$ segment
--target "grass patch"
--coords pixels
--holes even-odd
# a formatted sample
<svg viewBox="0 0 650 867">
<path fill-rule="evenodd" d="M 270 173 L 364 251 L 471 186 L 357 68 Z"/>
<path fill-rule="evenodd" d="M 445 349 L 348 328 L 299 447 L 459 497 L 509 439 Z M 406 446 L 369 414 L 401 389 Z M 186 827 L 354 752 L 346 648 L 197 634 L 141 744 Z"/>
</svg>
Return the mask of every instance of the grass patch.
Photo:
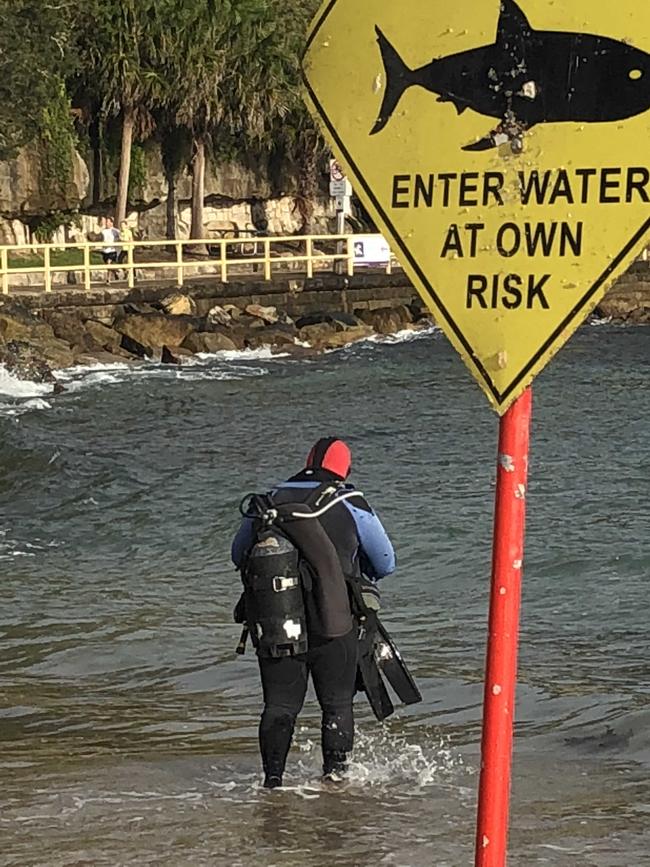
<svg viewBox="0 0 650 867">
<path fill-rule="evenodd" d="M 52 267 L 62 267 L 83 268 L 83 251 L 78 249 L 65 249 L 61 250 L 53 249 L 50 254 L 50 263 Z M 38 252 L 16 253 L 10 251 L 8 257 L 9 269 L 28 268 L 44 268 L 44 255 Z M 101 254 L 96 251 L 91 251 L 90 261 L 92 265 L 102 264 Z"/>
</svg>

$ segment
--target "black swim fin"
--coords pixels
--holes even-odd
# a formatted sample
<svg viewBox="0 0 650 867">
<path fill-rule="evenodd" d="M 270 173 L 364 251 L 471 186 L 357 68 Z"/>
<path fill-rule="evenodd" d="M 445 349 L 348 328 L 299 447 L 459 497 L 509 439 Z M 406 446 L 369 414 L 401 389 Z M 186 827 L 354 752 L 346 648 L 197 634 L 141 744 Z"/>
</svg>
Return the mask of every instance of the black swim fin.
<svg viewBox="0 0 650 867">
<path fill-rule="evenodd" d="M 360 632 L 358 649 L 359 653 L 357 676 L 357 691 L 364 691 L 377 720 L 382 721 L 394 712 L 394 707 L 382 679 L 375 652 L 375 643 L 377 636 L 377 623 L 375 611 L 368 611 Z"/>
<path fill-rule="evenodd" d="M 406 704 L 414 704 L 422 701 L 422 696 L 416 684 L 397 647 L 381 622 L 377 618 L 377 629 L 374 642 L 374 657 L 381 672 L 402 702 Z"/>
<path fill-rule="evenodd" d="M 373 655 L 360 657 L 358 668 L 358 687 L 364 691 L 375 716 L 379 721 L 383 721 L 394 712 L 394 707 L 382 679 L 378 665 Z"/>
</svg>

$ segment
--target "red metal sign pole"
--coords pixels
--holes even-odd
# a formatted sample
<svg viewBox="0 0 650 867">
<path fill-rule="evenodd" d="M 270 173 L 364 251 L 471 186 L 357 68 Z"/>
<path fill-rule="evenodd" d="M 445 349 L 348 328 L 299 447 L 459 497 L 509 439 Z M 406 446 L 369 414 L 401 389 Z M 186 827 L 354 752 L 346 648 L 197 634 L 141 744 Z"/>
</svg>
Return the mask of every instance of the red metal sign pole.
<svg viewBox="0 0 650 867">
<path fill-rule="evenodd" d="M 529 387 L 510 407 L 500 421 L 495 509 L 491 590 L 485 683 L 475 867 L 505 867 L 506 862 L 517 658 L 521 581 L 524 540 L 526 491 L 532 392 Z"/>
</svg>

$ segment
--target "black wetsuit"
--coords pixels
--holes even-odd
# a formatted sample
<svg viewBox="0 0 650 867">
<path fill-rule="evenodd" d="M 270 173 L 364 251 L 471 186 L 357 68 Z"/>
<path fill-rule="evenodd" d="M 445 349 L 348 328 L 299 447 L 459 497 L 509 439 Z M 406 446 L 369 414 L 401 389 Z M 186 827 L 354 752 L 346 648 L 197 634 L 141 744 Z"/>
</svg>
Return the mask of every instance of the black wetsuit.
<svg viewBox="0 0 650 867">
<path fill-rule="evenodd" d="M 353 708 L 357 666 L 357 632 L 356 627 L 343 638 L 325 639 L 310 635 L 310 648 L 306 654 L 278 659 L 260 657 L 259 662 L 264 698 L 264 708 L 259 727 L 259 739 L 263 765 L 266 778 L 281 780 L 290 746 L 297 715 L 301 710 L 308 686 L 308 674 L 312 676 L 316 693 L 322 712 L 321 735 L 324 775 L 342 768 L 348 753 L 352 750 L 354 729 Z"/>
</svg>

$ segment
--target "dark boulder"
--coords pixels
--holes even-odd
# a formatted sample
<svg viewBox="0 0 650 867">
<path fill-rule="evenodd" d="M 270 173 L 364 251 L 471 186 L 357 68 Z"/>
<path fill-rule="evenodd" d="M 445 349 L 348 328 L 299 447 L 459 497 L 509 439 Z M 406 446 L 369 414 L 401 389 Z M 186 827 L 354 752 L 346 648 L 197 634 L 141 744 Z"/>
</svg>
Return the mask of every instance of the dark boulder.
<svg viewBox="0 0 650 867">
<path fill-rule="evenodd" d="M 165 345 L 171 348 L 182 345 L 187 336 L 194 330 L 194 321 L 192 317 L 180 316 L 169 316 L 159 313 L 150 313 L 148 314 L 126 314 L 117 318 L 113 324 L 114 329 L 122 335 L 134 341 L 151 350 L 158 349 Z"/>
<path fill-rule="evenodd" d="M 358 327 L 361 323 L 359 319 L 356 315 L 342 311 L 334 312 L 317 312 L 303 316 L 296 320 L 295 325 L 297 329 L 322 324 L 333 325 L 336 331 L 340 331 Z"/>
<path fill-rule="evenodd" d="M 121 347 L 122 335 L 117 331 L 101 322 L 94 320 L 87 320 L 84 324 L 86 334 L 92 339 L 97 346 L 106 351 L 114 353 Z"/>
<path fill-rule="evenodd" d="M 187 336 L 182 346 L 194 353 L 207 353 L 211 354 L 221 351 L 234 351 L 238 348 L 231 338 L 218 332 L 193 332 Z"/>
<path fill-rule="evenodd" d="M 31 345 L 23 341 L 14 340 L 4 344 L 0 344 L 0 364 L 4 365 L 8 372 L 18 379 L 40 383 L 57 383 L 51 366 L 41 353 Z"/>
</svg>

